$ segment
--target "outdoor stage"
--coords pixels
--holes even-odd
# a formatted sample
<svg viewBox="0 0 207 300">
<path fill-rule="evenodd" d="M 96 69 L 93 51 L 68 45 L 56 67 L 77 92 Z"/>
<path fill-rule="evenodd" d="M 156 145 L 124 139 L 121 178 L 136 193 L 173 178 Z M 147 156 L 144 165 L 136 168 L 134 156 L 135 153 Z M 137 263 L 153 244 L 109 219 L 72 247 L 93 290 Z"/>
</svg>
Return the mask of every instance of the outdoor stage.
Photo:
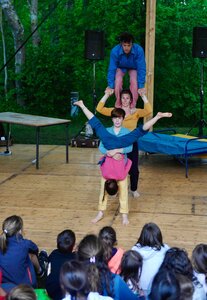
<svg viewBox="0 0 207 300">
<path fill-rule="evenodd" d="M 104 219 L 94 225 L 89 222 L 96 215 L 98 201 L 100 177 L 99 169 L 97 162 L 100 156 L 98 149 L 86 148 L 70 148 L 70 157 L 69 164 L 65 164 L 65 146 L 47 145 L 40 145 L 41 169 L 36 169 L 32 163 L 35 157 L 34 150 L 34 145 L 13 145 L 11 156 L 0 156 L 0 223 L 9 215 L 16 214 L 23 216 L 25 236 L 38 244 L 40 249 L 44 248 L 50 252 L 56 245 L 56 235 L 63 230 L 69 228 L 75 231 L 77 238 L 77 243 L 86 233 L 98 233 L 99 229 L 106 225 L 113 225 L 117 233 L 119 245 L 127 250 L 131 248 L 136 241 L 142 227 L 147 222 L 151 221 L 157 223 L 163 232 L 164 242 L 172 246 L 186 248 L 190 254 L 194 246 L 199 243 L 206 243 L 207 239 L 207 165 L 198 163 L 190 166 L 188 179 L 184 177 L 184 167 L 170 156 L 160 155 L 140 156 L 140 186 L 139 191 L 141 195 L 137 200 L 129 196 L 130 211 L 129 216 L 130 224 L 125 228 L 121 223 L 121 216 L 117 215 L 118 207 L 118 198 L 111 198 Z"/>
</svg>

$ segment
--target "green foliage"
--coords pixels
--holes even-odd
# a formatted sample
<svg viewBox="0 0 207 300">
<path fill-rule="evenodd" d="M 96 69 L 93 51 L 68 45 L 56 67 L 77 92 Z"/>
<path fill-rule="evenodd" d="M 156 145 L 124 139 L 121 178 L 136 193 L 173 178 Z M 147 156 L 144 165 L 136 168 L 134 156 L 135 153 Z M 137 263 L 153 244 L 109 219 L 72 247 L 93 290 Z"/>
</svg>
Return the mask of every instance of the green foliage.
<svg viewBox="0 0 207 300">
<path fill-rule="evenodd" d="M 50 116 L 69 117 L 70 105 L 70 91 L 78 91 L 81 98 L 85 100 L 90 109 L 94 109 L 93 96 L 94 86 L 98 99 L 102 96 L 107 84 L 106 78 L 110 52 L 111 48 L 117 43 L 117 36 L 124 31 L 131 32 L 135 37 L 137 42 L 145 47 L 145 18 L 146 12 L 145 1 L 129 0 L 99 0 L 67 0 L 59 1 L 58 6 L 48 17 L 38 30 L 41 40 L 39 47 L 34 48 L 30 39 L 26 45 L 26 61 L 21 76 L 22 85 L 21 96 L 25 103 L 25 107 L 18 107 L 15 101 L 16 93 L 15 87 L 14 60 L 8 66 L 8 73 L 9 77 L 7 101 L 3 89 L 4 80 L 3 75 L 0 79 L 0 110 L 10 110 Z M 205 0 L 157 0 L 156 11 L 156 34 L 154 111 L 173 111 L 173 121 L 175 125 L 193 124 L 199 117 L 200 77 L 201 60 L 192 58 L 192 32 L 194 26 L 207 26 L 206 16 L 207 4 Z M 84 31 L 89 30 L 103 30 L 105 34 L 105 60 L 95 61 L 96 81 L 93 75 L 94 63 L 84 58 L 84 50 L 85 46 Z M 27 0 L 15 1 L 12 2 L 25 29 L 25 39 L 29 36 L 31 31 L 29 6 Z M 39 4 L 39 12 L 38 16 L 39 22 L 54 8 L 58 1 L 49 1 L 41 0 Z M 7 50 L 7 59 L 12 55 L 14 50 L 11 32 L 5 19 L 4 26 Z M 204 85 L 204 95 L 207 95 L 206 79 Z M 206 60 L 204 60 L 204 71 L 206 72 Z M 207 106 L 204 100 L 204 113 Z M 2 45 L 0 45 L 0 52 L 2 53 Z"/>
<path fill-rule="evenodd" d="M 200 6 L 197 1 L 163 1 L 159 0 L 157 7 L 156 32 L 155 81 L 155 110 L 171 110 L 174 114 L 174 118 L 175 123 L 184 125 L 199 117 L 199 101 L 200 95 L 199 91 L 200 85 L 200 70 L 202 62 L 197 59 L 192 58 L 192 34 L 194 26 L 206 26 L 206 20 L 204 12 L 207 8 L 206 3 L 204 6 L 204 1 L 200 1 Z M 205 84 L 204 90 L 205 94 L 207 91 L 206 86 Z"/>
</svg>

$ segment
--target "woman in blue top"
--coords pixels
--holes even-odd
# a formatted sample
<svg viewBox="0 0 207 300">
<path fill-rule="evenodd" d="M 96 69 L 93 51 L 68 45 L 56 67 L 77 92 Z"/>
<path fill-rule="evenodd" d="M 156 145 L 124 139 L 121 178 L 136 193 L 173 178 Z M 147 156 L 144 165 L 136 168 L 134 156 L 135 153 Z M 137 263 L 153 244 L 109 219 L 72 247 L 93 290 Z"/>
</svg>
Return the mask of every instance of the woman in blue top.
<svg viewBox="0 0 207 300">
<path fill-rule="evenodd" d="M 21 217 L 14 215 L 5 219 L 2 226 L 2 232 L 0 235 L 0 267 L 2 274 L 2 282 L 4 287 L 4 283 L 15 285 L 23 284 L 24 283 L 36 287 L 37 284 L 35 270 L 36 269 L 37 273 L 40 273 L 42 270 L 37 259 L 38 249 L 37 245 L 30 240 L 24 239 L 22 235 L 23 225 L 23 221 Z"/>
</svg>

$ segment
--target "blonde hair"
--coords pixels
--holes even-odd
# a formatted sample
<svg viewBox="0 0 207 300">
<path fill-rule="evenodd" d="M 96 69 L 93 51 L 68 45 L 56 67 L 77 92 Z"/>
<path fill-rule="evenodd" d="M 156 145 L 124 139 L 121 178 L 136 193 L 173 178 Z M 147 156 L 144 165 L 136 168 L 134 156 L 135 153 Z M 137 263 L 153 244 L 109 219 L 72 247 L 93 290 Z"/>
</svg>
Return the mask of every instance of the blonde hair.
<svg viewBox="0 0 207 300">
<path fill-rule="evenodd" d="M 11 290 L 7 296 L 6 300 L 37 300 L 37 297 L 34 290 L 31 286 L 24 284 L 20 284 Z"/>
<path fill-rule="evenodd" d="M 19 216 L 13 215 L 5 219 L 2 225 L 2 232 L 0 235 L 0 250 L 4 253 L 6 252 L 7 248 L 7 237 L 10 237 L 18 234 L 23 227 L 23 221 L 21 217 Z"/>
</svg>

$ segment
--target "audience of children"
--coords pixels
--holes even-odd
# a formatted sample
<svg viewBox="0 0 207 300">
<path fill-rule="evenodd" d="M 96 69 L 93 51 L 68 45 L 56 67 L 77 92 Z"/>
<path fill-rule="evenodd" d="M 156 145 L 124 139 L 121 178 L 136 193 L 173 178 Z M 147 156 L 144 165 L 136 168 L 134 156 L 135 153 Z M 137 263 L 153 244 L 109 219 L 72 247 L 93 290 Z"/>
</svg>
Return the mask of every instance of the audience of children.
<svg viewBox="0 0 207 300">
<path fill-rule="evenodd" d="M 206 285 L 206 262 L 207 244 L 199 244 L 193 249 L 191 262 L 186 251 L 175 247 L 169 248 L 163 241 L 161 231 L 157 225 L 153 223 L 144 224 L 136 245 L 131 250 L 125 251 L 115 247 L 117 242 L 115 230 L 110 226 L 103 227 L 97 236 L 93 234 L 86 235 L 80 242 L 75 253 L 74 248 L 76 239 L 75 234 L 72 230 L 67 229 L 57 235 L 57 249 L 53 250 L 49 256 L 48 274 L 45 287 L 51 299 L 58 300 L 129 300 L 207 300 Z M 2 276 L 2 283 L 0 287 L 0 299 L 17 300 L 24 300 L 49 299 L 44 290 L 42 296 L 35 289 L 37 285 L 36 274 L 45 274 L 45 263 L 42 268 L 38 260 L 38 248 L 36 244 L 29 240 L 23 238 L 23 221 L 21 217 L 15 215 L 9 217 L 4 220 L 0 237 L 0 276 Z"/>
</svg>

